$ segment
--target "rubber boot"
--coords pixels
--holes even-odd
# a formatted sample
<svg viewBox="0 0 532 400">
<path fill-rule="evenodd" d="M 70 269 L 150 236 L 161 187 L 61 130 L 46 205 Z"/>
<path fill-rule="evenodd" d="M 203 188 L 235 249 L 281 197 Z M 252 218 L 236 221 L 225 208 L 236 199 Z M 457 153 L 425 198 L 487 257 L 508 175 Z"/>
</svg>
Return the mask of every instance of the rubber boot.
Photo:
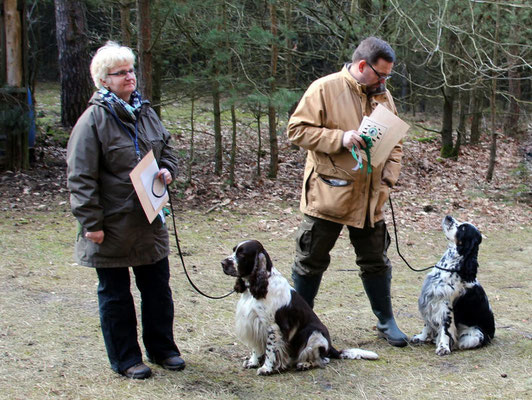
<svg viewBox="0 0 532 400">
<path fill-rule="evenodd" d="M 301 275 L 293 271 L 292 276 L 294 288 L 299 295 L 304 299 L 312 309 L 314 305 L 314 299 L 317 294 L 320 284 L 322 278 L 322 274 L 314 275 Z"/>
<path fill-rule="evenodd" d="M 383 275 L 371 275 L 362 278 L 363 285 L 371 304 L 372 310 L 378 319 L 377 329 L 378 331 L 378 336 L 386 339 L 391 346 L 402 347 L 408 345 L 408 337 L 398 328 L 393 315 L 390 291 L 391 283 L 391 272 Z"/>
</svg>

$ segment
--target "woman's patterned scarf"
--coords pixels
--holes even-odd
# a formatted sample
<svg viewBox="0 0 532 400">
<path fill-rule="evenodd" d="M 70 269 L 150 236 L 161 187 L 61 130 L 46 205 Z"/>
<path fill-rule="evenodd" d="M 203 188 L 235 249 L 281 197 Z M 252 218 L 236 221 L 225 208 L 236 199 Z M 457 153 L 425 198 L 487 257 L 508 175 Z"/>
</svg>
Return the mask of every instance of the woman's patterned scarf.
<svg viewBox="0 0 532 400">
<path fill-rule="evenodd" d="M 136 114 L 143 104 L 148 103 L 148 100 L 143 100 L 140 93 L 136 90 L 131 94 L 130 103 L 128 103 L 119 97 L 114 93 L 105 88 L 102 87 L 98 92 L 102 100 L 111 106 L 119 105 L 130 114 L 133 119 L 136 119 Z"/>
</svg>

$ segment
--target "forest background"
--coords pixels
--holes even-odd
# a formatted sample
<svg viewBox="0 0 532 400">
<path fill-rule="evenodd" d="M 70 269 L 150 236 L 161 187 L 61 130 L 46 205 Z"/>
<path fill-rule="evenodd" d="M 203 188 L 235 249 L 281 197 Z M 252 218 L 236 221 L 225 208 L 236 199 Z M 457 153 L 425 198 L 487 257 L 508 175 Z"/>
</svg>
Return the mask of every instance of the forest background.
<svg viewBox="0 0 532 400">
<path fill-rule="evenodd" d="M 532 5 L 526 0 L 464 0 L 184 1 L 18 0 L 19 9 L 24 11 L 28 50 L 26 82 L 34 96 L 37 135 L 30 166 L 4 166 L 0 176 L 0 310 L 0 387 L 7 398 L 241 398 L 245 397 L 336 398 L 527 398 L 532 393 L 530 303 L 532 128 L 530 116 L 531 92 Z M 171 188 L 184 256 L 194 280 L 206 291 L 221 294 L 233 284 L 220 272 L 219 262 L 239 240 L 254 237 L 264 242 L 279 270 L 289 277 L 294 235 L 300 220 L 298 207 L 305 152 L 290 145 L 285 134 L 287 119 L 307 86 L 318 77 L 340 70 L 360 40 L 371 34 L 384 38 L 398 53 L 393 78 L 387 81 L 402 118 L 412 126 L 404 143 L 403 169 L 393 195 L 401 248 L 417 268 L 433 264 L 446 248 L 438 225 L 446 213 L 475 223 L 483 233 L 480 276 L 496 313 L 497 333 L 493 345 L 477 352 L 456 352 L 447 358 L 436 357 L 432 346 L 397 351 L 377 340 L 372 327 L 375 323 L 359 282 L 347 239 L 342 235 L 315 307 L 339 346 L 359 346 L 376 350 L 382 359 L 375 363 L 333 363 L 327 369 L 260 380 L 239 368 L 248 351 L 235 339 L 231 321 L 236 297 L 212 303 L 192 291 L 179 268 L 176 253 L 172 254 L 174 298 L 176 302 L 176 337 L 189 366 L 180 376 L 155 368 L 155 380 L 139 384 L 118 380 L 108 369 L 100 335 L 93 272 L 74 265 L 72 257 L 75 224 L 69 209 L 65 177 L 65 147 L 71 129 L 94 89 L 87 69 L 93 52 L 110 39 L 132 47 L 138 55 L 137 69 L 140 90 L 151 102 L 172 135 L 181 163 L 180 174 Z M 390 251 L 394 267 L 394 304 L 400 324 L 410 336 L 422 328 L 415 302 L 424 276 L 407 271 L 394 249 Z M 386 218 L 392 232 L 391 214 L 388 209 Z"/>
</svg>

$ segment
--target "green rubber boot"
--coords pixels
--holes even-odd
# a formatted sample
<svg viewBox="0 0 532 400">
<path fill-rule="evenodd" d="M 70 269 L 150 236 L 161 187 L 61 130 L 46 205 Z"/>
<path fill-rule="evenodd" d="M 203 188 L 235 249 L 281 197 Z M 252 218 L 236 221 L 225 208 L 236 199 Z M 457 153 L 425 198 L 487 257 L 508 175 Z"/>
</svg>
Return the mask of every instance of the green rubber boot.
<svg viewBox="0 0 532 400">
<path fill-rule="evenodd" d="M 398 328 L 393 315 L 390 291 L 391 285 L 391 273 L 381 275 L 374 275 L 366 276 L 362 278 L 363 285 L 371 304 L 372 310 L 378 319 L 377 330 L 378 328 L 378 336 L 386 339 L 390 345 L 398 347 L 405 347 L 408 343 L 408 337 Z"/>
<path fill-rule="evenodd" d="M 316 275 L 301 275 L 293 271 L 292 276 L 294 288 L 299 295 L 304 299 L 312 309 L 314 305 L 314 299 L 317 294 L 320 284 L 322 278 L 322 274 Z"/>
</svg>

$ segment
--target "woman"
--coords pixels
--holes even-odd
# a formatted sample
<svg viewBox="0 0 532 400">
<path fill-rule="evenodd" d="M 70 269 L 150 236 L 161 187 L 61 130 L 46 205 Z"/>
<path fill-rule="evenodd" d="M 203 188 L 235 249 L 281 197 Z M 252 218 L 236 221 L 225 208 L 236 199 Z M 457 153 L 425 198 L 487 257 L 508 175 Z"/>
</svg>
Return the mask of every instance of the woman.
<svg viewBox="0 0 532 400">
<path fill-rule="evenodd" d="M 141 295 L 141 308 L 143 341 L 149 360 L 169 370 L 181 370 L 186 366 L 173 339 L 173 302 L 169 285 L 169 244 L 168 231 L 161 215 L 149 224 L 129 177 L 130 172 L 151 149 L 160 168 L 157 177 L 170 184 L 177 173 L 177 160 L 168 144 L 170 135 L 162 125 L 156 114 L 136 89 L 135 58 L 131 49 L 110 41 L 95 53 L 90 66 L 92 78 L 98 90 L 91 99 L 88 108 L 79 119 L 73 129 L 67 148 L 68 186 L 71 192 L 71 208 L 80 225 L 76 242 L 76 258 L 79 264 L 95 268 L 99 280 L 98 295 L 101 327 L 112 370 L 129 378 L 144 379 L 151 375 L 151 369 L 143 363 L 141 350 L 138 343 L 135 307 L 130 289 L 130 273 L 128 267 L 132 267 L 136 283 Z"/>
</svg>

